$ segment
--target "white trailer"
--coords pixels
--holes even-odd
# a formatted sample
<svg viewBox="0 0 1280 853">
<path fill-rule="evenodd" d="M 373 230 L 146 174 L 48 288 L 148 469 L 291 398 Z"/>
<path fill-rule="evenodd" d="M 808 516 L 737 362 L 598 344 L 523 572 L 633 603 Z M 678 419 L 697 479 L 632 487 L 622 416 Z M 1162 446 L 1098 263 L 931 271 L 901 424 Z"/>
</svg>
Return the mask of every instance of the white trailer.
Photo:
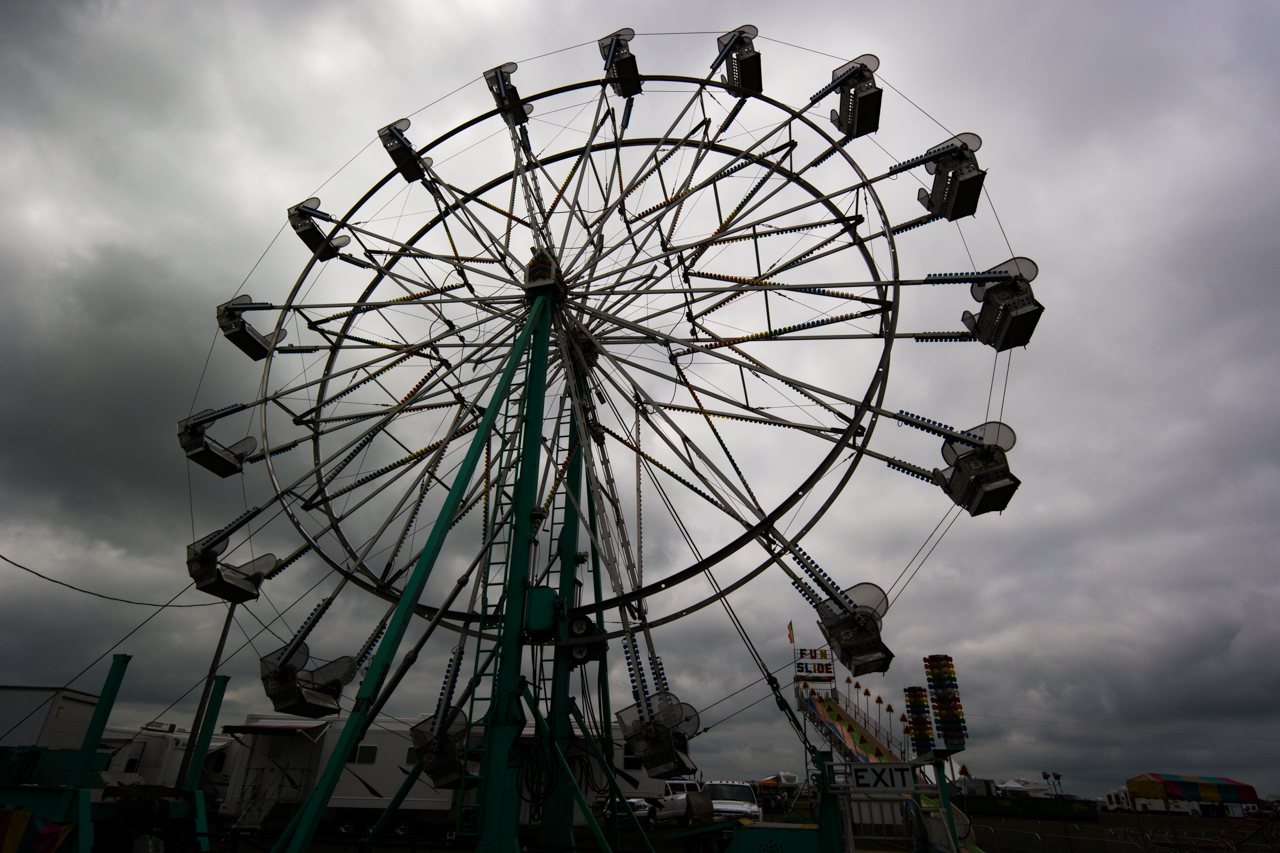
<svg viewBox="0 0 1280 853">
<path fill-rule="evenodd" d="M 0 747 L 39 747 L 55 749 L 79 749 L 98 701 L 97 695 L 66 688 L 48 687 L 0 686 L 0 734 Z"/>
<path fill-rule="evenodd" d="M 346 717 L 315 721 L 284 715 L 249 714 L 243 724 L 222 726 L 222 731 L 236 741 L 231 748 L 228 791 L 218 811 L 240 829 L 260 826 L 277 806 L 291 812 L 303 802 L 324 770 Z M 426 717 L 407 721 L 380 716 L 348 759 L 329 803 L 328 819 L 338 831 L 365 831 L 377 820 L 416 763 L 409 728 Z M 406 829 L 416 824 L 453 822 L 458 791 L 434 788 L 424 775 L 418 779 L 400 807 L 400 814 L 393 829 Z M 604 775 L 579 740 L 570 747 L 568 758 L 589 801 L 603 792 Z M 659 796 L 663 784 L 625 763 L 617 779 L 627 797 Z M 527 802 L 522 806 L 521 824 L 530 823 L 530 806 Z M 620 762 L 624 757 L 624 742 L 616 741 L 615 754 Z M 575 825 L 585 825 L 585 817 L 575 809 Z M 532 751 L 533 725 L 524 734 Z M 463 793 L 472 802 L 474 789 Z"/>
<path fill-rule="evenodd" d="M 103 778 L 108 784 L 127 785 L 148 785 L 175 788 L 182 784 L 177 775 L 191 736 L 190 730 L 168 722 L 154 721 L 140 728 L 107 726 L 99 746 L 99 752 L 110 752 L 111 759 Z M 202 776 L 198 788 L 206 793 L 208 806 L 225 798 L 230 776 L 230 750 L 234 742 L 230 736 L 214 733 L 206 755 Z"/>
</svg>

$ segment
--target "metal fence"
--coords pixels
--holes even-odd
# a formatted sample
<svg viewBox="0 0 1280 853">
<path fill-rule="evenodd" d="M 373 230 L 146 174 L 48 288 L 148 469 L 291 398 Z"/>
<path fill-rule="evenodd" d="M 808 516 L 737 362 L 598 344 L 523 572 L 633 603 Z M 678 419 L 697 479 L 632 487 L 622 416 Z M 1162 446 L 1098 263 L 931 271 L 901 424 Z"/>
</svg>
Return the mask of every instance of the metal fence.
<svg viewBox="0 0 1280 853">
<path fill-rule="evenodd" d="M 1146 838 L 1135 833 L 1100 830 L 1085 832 L 1076 827 L 1074 834 L 1068 825 L 1063 834 L 1053 834 L 973 823 L 970 827 L 973 842 L 986 853 L 1146 853 L 1154 848 L 1149 847 Z"/>
<path fill-rule="evenodd" d="M 1258 851 L 1277 848 L 1258 845 L 1257 841 L 1240 848 L 1230 842 L 1219 840 L 1220 832 L 1212 830 L 1189 830 L 1170 834 L 1155 832 L 1148 833 L 1137 829 L 1105 829 L 1100 827 L 1061 824 L 1062 831 L 1049 833 L 1000 825 L 973 823 L 969 831 L 973 836 L 962 841 L 971 840 L 986 853 L 1105 853 L 1236 853 L 1240 851 Z"/>
</svg>

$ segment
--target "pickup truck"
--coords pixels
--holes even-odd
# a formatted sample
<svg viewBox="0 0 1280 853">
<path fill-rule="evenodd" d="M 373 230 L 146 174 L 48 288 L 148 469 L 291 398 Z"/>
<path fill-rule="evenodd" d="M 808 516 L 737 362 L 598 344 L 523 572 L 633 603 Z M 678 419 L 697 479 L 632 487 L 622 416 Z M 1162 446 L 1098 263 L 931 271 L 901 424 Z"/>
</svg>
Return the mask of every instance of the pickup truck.
<svg viewBox="0 0 1280 853">
<path fill-rule="evenodd" d="M 710 799 L 715 819 L 728 818 L 732 819 L 747 818 L 757 821 L 762 820 L 762 811 L 756 800 L 751 786 L 742 782 L 715 781 L 706 783 L 702 794 Z"/>
<path fill-rule="evenodd" d="M 689 794 L 699 795 L 701 791 L 699 783 L 693 780 L 676 779 L 665 781 L 663 795 L 659 798 L 648 798 L 649 812 L 643 817 L 650 829 L 662 821 L 677 820 L 686 825 L 696 810 L 696 806 L 690 806 Z"/>
</svg>

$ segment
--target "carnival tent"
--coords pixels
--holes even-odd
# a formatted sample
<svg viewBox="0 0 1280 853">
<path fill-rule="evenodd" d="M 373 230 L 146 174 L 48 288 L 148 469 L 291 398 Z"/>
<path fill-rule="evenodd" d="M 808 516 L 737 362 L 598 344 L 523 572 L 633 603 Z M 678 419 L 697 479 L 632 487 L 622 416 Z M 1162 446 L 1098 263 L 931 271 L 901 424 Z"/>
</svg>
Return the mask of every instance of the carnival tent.
<svg viewBox="0 0 1280 853">
<path fill-rule="evenodd" d="M 1126 786 L 1131 795 L 1136 798 L 1250 804 L 1258 803 L 1256 790 L 1251 786 L 1225 778 L 1167 775 L 1148 773 L 1127 780 Z"/>
</svg>

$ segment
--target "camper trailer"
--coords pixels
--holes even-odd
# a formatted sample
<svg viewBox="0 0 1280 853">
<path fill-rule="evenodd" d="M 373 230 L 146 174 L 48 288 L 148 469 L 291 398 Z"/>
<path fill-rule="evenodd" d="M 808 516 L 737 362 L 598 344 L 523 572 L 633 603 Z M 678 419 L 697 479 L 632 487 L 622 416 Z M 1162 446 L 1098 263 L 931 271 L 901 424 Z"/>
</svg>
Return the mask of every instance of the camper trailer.
<svg viewBox="0 0 1280 853">
<path fill-rule="evenodd" d="M 1127 789 L 1112 789 L 1107 792 L 1104 800 L 1100 804 L 1101 810 L 1112 812 L 1132 812 L 1134 808 Z"/>
<path fill-rule="evenodd" d="M 112 757 L 103 778 L 110 784 L 160 786 L 171 788 L 179 787 L 178 771 L 191 738 L 190 730 L 169 722 L 153 721 L 141 727 L 107 726 L 99 745 L 99 752 L 109 752 Z M 211 739 L 198 788 L 205 792 L 209 806 L 225 798 L 230 775 L 230 749 L 234 741 L 226 735 L 215 734 Z"/>
<path fill-rule="evenodd" d="M 327 764 L 346 718 L 313 720 L 281 715 L 249 714 L 243 724 L 222 726 L 222 732 L 232 739 L 228 792 L 218 811 L 237 828 L 261 827 L 275 809 L 289 814 L 306 799 Z M 390 803 L 417 760 L 409 730 L 426 717 L 406 721 L 380 716 L 349 757 L 329 803 L 327 822 L 338 833 L 366 831 Z M 453 824 L 457 819 L 457 797 L 461 794 L 469 803 L 475 798 L 475 789 L 436 788 L 425 774 L 418 779 L 403 802 L 391 831 L 403 834 L 418 826 Z M 640 798 L 661 796 L 662 784 L 624 759 L 624 742 L 615 741 L 615 754 L 624 768 L 617 778 L 626 796 Z M 607 791 L 602 771 L 581 743 L 572 744 L 566 757 L 580 775 L 579 783 L 589 800 Z M 528 795 L 522 808 L 521 824 L 531 823 Z M 523 735 L 528 750 L 534 750 L 532 723 Z M 575 810 L 575 824 L 585 826 L 585 817 Z"/>
</svg>

